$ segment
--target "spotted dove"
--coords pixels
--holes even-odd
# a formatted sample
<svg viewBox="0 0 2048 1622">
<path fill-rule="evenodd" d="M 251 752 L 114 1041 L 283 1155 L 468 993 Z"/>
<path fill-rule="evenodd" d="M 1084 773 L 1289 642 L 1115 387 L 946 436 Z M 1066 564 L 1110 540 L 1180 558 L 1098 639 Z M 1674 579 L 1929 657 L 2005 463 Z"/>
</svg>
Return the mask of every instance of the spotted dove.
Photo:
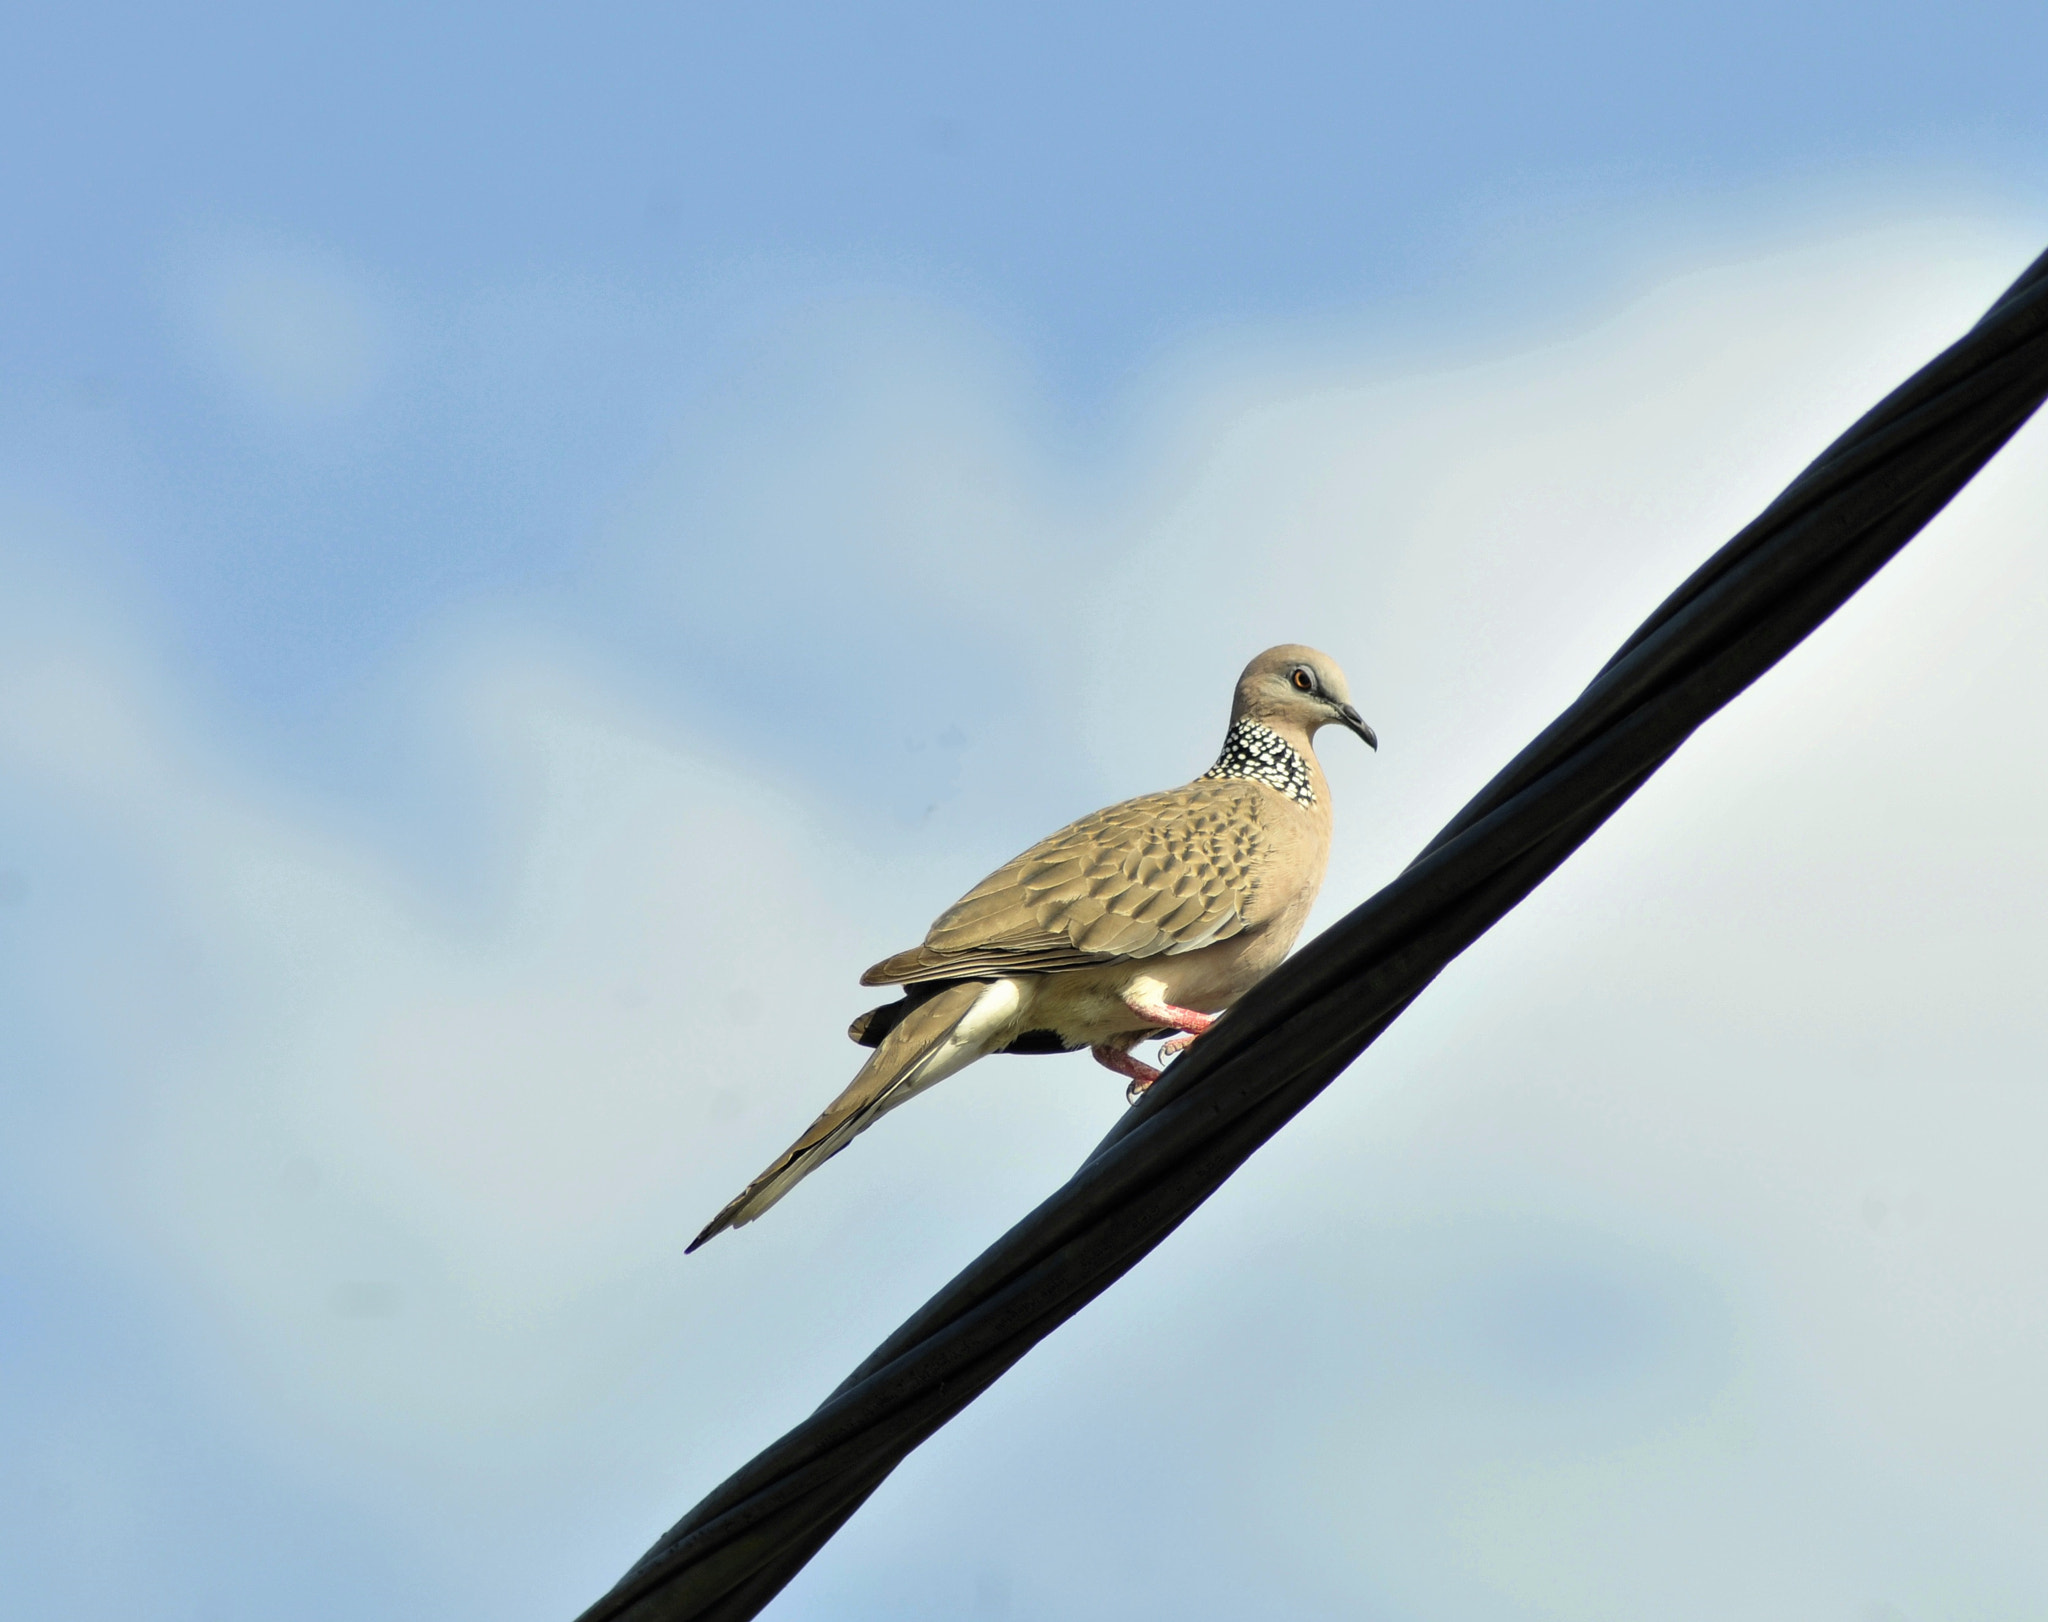
<svg viewBox="0 0 2048 1622">
<path fill-rule="evenodd" d="M 978 1059 L 993 1053 L 1043 1054 L 1089 1048 L 1098 1061 L 1126 1078 L 1133 1103 L 1160 1074 L 1130 1051 L 1149 1037 L 1171 1035 L 1161 1054 L 1182 1050 L 1286 955 L 1323 881 L 1331 830 L 1330 796 L 1311 741 L 1324 725 L 1344 725 L 1376 750 L 1376 736 L 1351 703 L 1344 675 L 1328 656 L 1302 645 L 1282 645 L 1255 657 L 1237 682 L 1225 744 L 1214 766 L 1186 786 L 1122 802 L 1067 825 L 993 873 L 937 918 L 922 944 L 881 961 L 862 976 L 862 985 L 901 985 L 903 997 L 856 1018 L 848 1034 L 876 1052 L 804 1134 L 713 1218 L 688 1249 L 760 1216 L 798 1182 L 883 1114 Z"/>
</svg>

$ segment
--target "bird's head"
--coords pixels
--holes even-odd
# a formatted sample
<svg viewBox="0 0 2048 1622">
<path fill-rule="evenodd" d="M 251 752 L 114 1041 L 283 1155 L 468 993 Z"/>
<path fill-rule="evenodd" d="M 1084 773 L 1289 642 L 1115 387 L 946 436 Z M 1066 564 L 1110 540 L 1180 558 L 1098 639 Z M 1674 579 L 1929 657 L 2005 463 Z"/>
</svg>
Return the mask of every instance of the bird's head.
<svg viewBox="0 0 2048 1622">
<path fill-rule="evenodd" d="M 1282 733 L 1312 739 L 1317 730 L 1326 725 L 1343 725 L 1376 751 L 1378 738 L 1353 704 L 1344 674 L 1331 657 L 1310 647 L 1290 644 L 1271 648 L 1257 656 L 1246 667 L 1236 686 L 1231 720 L 1254 719 Z"/>
</svg>

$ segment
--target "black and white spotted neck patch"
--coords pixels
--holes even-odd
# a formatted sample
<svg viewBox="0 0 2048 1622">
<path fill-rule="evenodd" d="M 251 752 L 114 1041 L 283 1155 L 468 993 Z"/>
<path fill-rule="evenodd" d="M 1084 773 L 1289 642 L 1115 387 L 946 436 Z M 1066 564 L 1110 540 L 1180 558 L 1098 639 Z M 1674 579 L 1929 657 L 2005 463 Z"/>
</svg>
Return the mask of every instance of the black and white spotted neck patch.
<svg viewBox="0 0 2048 1622">
<path fill-rule="evenodd" d="M 1240 719 L 1232 725 L 1219 758 L 1204 775 L 1203 779 L 1248 778 L 1263 782 L 1304 806 L 1314 806 L 1316 797 L 1309 767 L 1300 755 L 1274 730 L 1249 719 Z"/>
</svg>

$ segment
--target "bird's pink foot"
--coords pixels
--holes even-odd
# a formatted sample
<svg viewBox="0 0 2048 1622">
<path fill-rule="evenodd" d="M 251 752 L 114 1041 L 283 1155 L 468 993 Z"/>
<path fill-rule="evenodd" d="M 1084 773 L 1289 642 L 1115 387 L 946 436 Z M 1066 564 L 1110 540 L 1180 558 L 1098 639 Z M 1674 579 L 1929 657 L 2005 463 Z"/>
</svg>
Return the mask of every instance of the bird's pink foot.
<svg viewBox="0 0 2048 1622">
<path fill-rule="evenodd" d="M 1126 1094 L 1128 1102 L 1133 1103 L 1157 1080 L 1161 1071 L 1138 1060 L 1126 1050 L 1099 1044 L 1092 1047 L 1091 1052 L 1096 1061 L 1111 1070 L 1130 1079 Z"/>
<path fill-rule="evenodd" d="M 1159 1052 L 1161 1058 L 1170 1059 L 1185 1051 L 1198 1039 L 1198 1033 L 1186 1032 L 1162 1043 Z"/>
</svg>

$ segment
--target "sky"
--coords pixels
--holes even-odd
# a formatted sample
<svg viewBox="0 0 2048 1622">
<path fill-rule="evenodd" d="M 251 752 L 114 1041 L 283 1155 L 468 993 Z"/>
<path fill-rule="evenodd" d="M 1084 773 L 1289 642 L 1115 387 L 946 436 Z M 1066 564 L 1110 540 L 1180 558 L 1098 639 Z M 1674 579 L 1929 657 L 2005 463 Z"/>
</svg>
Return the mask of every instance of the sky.
<svg viewBox="0 0 2048 1622">
<path fill-rule="evenodd" d="M 2047 17 L 2018 5 L 1203 7 L 133 8 L 17 6 L 0 45 L 0 1336 L 0 1573 L 24 1614 L 170 1622 L 572 1618 L 705 1491 L 810 1409 L 899 1321 L 1070 1172 L 1122 1110 L 1122 1082 L 1079 1057 L 990 1060 L 897 1112 L 759 1222 L 684 1260 L 682 1246 L 851 1074 L 859 976 L 996 864 L 1069 817 L 1205 768 L 1242 662 L 1283 639 L 1331 651 L 1383 745 L 1324 740 L 1338 823 L 1317 929 L 1383 884 L 1582 685 L 1641 617 L 1854 417 L 1964 329 L 2048 241 Z M 773 1618 L 1368 1618 L 1378 1622 L 2000 1619 L 2048 1611 L 2048 1189 L 2043 1188 L 2048 803 L 2048 431 L 2036 423 L 1860 598 L 1725 713 L 1161 1249 L 908 1461 L 768 1611 Z"/>
</svg>

